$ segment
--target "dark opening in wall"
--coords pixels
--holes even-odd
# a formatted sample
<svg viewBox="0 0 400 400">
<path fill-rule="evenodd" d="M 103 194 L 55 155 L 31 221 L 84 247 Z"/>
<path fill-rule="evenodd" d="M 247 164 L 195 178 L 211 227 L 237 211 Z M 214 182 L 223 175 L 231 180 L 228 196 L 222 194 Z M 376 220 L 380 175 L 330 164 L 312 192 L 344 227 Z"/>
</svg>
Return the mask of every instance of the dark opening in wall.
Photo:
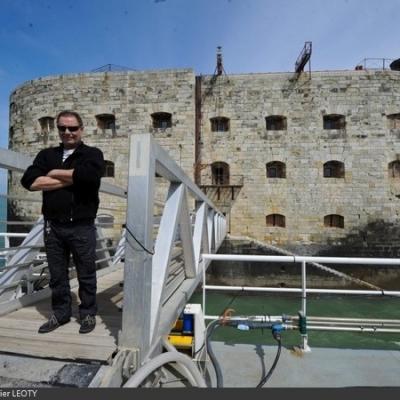
<svg viewBox="0 0 400 400">
<path fill-rule="evenodd" d="M 108 160 L 105 160 L 105 169 L 103 177 L 114 177 L 115 175 L 115 166 L 113 162 Z"/>
<path fill-rule="evenodd" d="M 344 178 L 345 176 L 345 167 L 344 163 L 339 161 L 333 160 L 326 162 L 323 166 L 323 176 L 326 178 Z"/>
<path fill-rule="evenodd" d="M 229 185 L 230 177 L 229 166 L 227 163 L 223 162 L 215 162 L 211 165 L 212 177 L 212 184 L 217 185 Z"/>
<path fill-rule="evenodd" d="M 286 167 L 285 163 L 278 161 L 273 161 L 266 164 L 266 172 L 267 178 L 286 178 Z"/>
<path fill-rule="evenodd" d="M 269 130 L 286 130 L 287 128 L 287 118 L 283 116 L 277 115 L 273 115 L 265 118 L 266 122 L 266 129 Z"/>
<path fill-rule="evenodd" d="M 153 128 L 158 129 L 164 129 L 171 128 L 172 126 L 172 114 L 165 112 L 157 112 L 152 114 L 151 115 Z"/>
<path fill-rule="evenodd" d="M 324 225 L 325 227 L 329 227 L 344 228 L 344 217 L 340 215 L 332 214 L 324 216 Z"/>
<path fill-rule="evenodd" d="M 229 131 L 230 127 L 230 122 L 229 118 L 223 117 L 216 117 L 210 119 L 211 127 L 211 131 L 216 132 L 225 132 Z"/>
<path fill-rule="evenodd" d="M 400 161 L 398 160 L 394 160 L 388 164 L 388 170 L 390 179 L 391 178 L 400 178 Z"/>
<path fill-rule="evenodd" d="M 115 136 L 116 134 L 116 119 L 114 115 L 112 114 L 100 114 L 95 116 L 97 123 L 98 128 L 102 130 L 104 130 L 108 129 L 112 131 L 112 135 Z"/>
<path fill-rule="evenodd" d="M 38 119 L 40 126 L 42 135 L 43 134 L 47 134 L 54 130 L 55 128 L 55 118 L 49 116 L 45 116 Z"/>
<path fill-rule="evenodd" d="M 400 129 L 400 113 L 395 113 L 397 114 L 393 114 L 387 115 L 388 127 L 390 129 Z"/>
<path fill-rule="evenodd" d="M 272 227 L 285 227 L 286 225 L 286 219 L 284 215 L 278 214 L 271 214 L 266 216 L 266 225 Z"/>
<path fill-rule="evenodd" d="M 344 115 L 334 114 L 331 114 L 323 116 L 323 128 L 329 130 L 334 129 L 338 130 L 339 129 L 344 129 L 346 125 L 346 120 Z"/>
</svg>

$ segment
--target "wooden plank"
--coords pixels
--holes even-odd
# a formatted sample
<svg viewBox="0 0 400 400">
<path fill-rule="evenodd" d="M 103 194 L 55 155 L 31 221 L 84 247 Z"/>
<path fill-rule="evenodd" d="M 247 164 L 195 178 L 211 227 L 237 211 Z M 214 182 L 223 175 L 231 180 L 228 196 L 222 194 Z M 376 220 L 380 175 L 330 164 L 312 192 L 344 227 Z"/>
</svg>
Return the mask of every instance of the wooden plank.
<svg viewBox="0 0 400 400">
<path fill-rule="evenodd" d="M 98 289 L 97 294 L 99 312 L 96 318 L 97 324 L 93 332 L 83 335 L 78 333 L 79 329 L 79 324 L 77 320 L 79 299 L 77 293 L 77 288 L 72 290 L 73 304 L 73 316 L 70 323 L 64 325 L 52 332 L 45 334 L 38 334 L 38 329 L 47 319 L 51 312 L 51 299 L 46 299 L 29 306 L 19 309 L 0 318 L 0 352 L 14 353 L 24 355 L 47 358 L 71 360 L 85 360 L 109 361 L 117 348 L 117 337 L 122 325 L 122 314 L 117 304 L 121 301 L 123 295 L 120 283 L 123 277 L 123 270 L 121 269 L 98 278 Z"/>
<path fill-rule="evenodd" d="M 70 345 L 64 346 L 57 342 L 31 342 L 29 338 L 0 337 L 0 348 L 5 349 L 4 351 L 8 353 L 13 353 L 39 357 L 44 358 L 51 358 L 67 360 L 93 360 L 106 362 L 110 359 L 116 347 L 106 346 L 89 346 L 86 344 L 71 346 Z"/>
<path fill-rule="evenodd" d="M 30 332 L 31 334 L 40 335 L 40 337 L 47 337 L 47 335 L 60 336 L 67 334 L 69 335 L 74 334 L 78 335 L 78 332 L 80 325 L 76 322 L 72 320 L 70 323 L 63 325 L 56 330 L 45 335 L 37 333 L 39 326 L 44 322 L 39 320 L 33 320 L 10 318 L 2 318 L 0 321 L 0 335 L 1 333 L 1 329 L 13 329 L 17 336 L 19 332 Z M 88 334 L 88 336 L 104 336 L 111 339 L 111 330 L 106 324 L 97 322 L 95 330 Z M 113 331 L 117 330 L 117 326 L 113 326 Z"/>
</svg>

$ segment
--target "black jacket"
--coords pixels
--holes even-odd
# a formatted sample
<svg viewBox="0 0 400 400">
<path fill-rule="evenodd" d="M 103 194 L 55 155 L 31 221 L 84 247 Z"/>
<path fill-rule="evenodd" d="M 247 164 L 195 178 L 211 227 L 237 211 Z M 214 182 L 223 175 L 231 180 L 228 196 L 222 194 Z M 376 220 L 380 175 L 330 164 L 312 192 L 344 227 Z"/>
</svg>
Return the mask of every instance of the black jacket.
<svg viewBox="0 0 400 400">
<path fill-rule="evenodd" d="M 98 148 L 87 146 L 82 141 L 72 154 L 63 163 L 62 159 L 63 153 L 63 145 L 49 148 L 40 151 L 35 158 L 32 165 L 28 167 L 21 179 L 21 183 L 25 188 L 29 190 L 33 182 L 40 176 L 46 176 L 49 171 L 53 169 L 74 169 L 73 176 L 73 185 L 63 188 L 50 191 L 42 191 L 43 197 L 42 212 L 46 220 L 56 220 L 61 222 L 94 219 L 97 213 L 99 202 L 99 190 L 101 178 L 105 169 L 103 154 Z"/>
</svg>

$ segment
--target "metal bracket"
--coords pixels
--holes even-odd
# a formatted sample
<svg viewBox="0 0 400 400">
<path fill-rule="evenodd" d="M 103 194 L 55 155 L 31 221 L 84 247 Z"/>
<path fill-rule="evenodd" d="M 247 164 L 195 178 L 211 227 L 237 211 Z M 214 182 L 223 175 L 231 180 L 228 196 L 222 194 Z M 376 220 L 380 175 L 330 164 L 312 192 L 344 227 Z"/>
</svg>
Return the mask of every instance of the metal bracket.
<svg viewBox="0 0 400 400">
<path fill-rule="evenodd" d="M 133 374 L 137 368 L 138 361 L 138 357 L 139 349 L 124 349 L 123 350 L 119 350 L 117 354 L 114 358 L 113 362 L 110 368 L 105 372 L 98 385 L 98 387 L 121 387 Z"/>
</svg>

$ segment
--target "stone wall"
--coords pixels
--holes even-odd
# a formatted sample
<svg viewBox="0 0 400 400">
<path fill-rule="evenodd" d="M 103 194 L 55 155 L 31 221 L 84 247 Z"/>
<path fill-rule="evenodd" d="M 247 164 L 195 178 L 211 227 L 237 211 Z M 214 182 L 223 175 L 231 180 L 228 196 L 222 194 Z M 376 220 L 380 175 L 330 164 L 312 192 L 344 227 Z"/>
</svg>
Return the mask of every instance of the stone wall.
<svg viewBox="0 0 400 400">
<path fill-rule="evenodd" d="M 388 163 L 400 157 L 400 129 L 391 129 L 387 115 L 400 113 L 400 73 L 396 71 L 365 71 L 318 72 L 305 73 L 298 77 L 292 74 L 258 74 L 222 76 L 216 78 L 204 77 L 202 83 L 202 166 L 202 185 L 211 184 L 211 163 L 221 161 L 229 164 L 232 183 L 243 181 L 243 186 L 232 201 L 228 191 L 217 200 L 214 189 L 214 201 L 226 211 L 230 211 L 230 229 L 232 234 L 246 236 L 287 248 L 296 247 L 300 252 L 314 254 L 340 245 L 346 254 L 357 236 L 360 250 L 365 250 L 369 244 L 376 245 L 383 227 L 390 224 L 392 236 L 381 237 L 381 245 L 394 248 L 389 253 L 381 250 L 380 255 L 399 256 L 399 178 L 389 177 Z M 345 178 L 323 178 L 323 163 L 332 160 L 343 162 L 345 167 Z M 266 178 L 266 163 L 277 160 L 286 164 L 286 179 Z M 346 121 L 345 129 L 329 130 L 323 128 L 323 115 L 344 114 Z M 287 117 L 287 130 L 266 130 L 265 118 L 271 115 L 281 115 Z M 229 132 L 211 132 L 210 117 L 223 116 L 230 119 Z M 324 216 L 331 214 L 344 216 L 344 228 L 324 227 Z M 270 214 L 280 214 L 286 217 L 286 227 L 266 227 L 266 216 Z"/>
<path fill-rule="evenodd" d="M 131 134 L 152 132 L 158 143 L 162 145 L 189 176 L 192 176 L 194 149 L 194 73 L 190 70 L 169 70 L 149 72 L 119 72 L 93 73 L 48 77 L 28 82 L 15 89 L 10 98 L 10 149 L 34 156 L 41 148 L 57 145 L 59 140 L 56 128 L 44 136 L 38 119 L 48 116 L 55 118 L 59 111 L 66 109 L 76 110 L 81 114 L 85 126 L 83 139 L 86 144 L 98 146 L 103 152 L 105 159 L 115 163 L 115 177 L 102 178 L 108 182 L 124 188 L 127 186 L 129 139 Z M 125 201 L 111 195 L 101 195 L 100 214 L 113 214 L 118 227 L 114 232 L 117 236 L 121 229 L 121 224 L 125 222 Z M 13 200 L 9 208 L 14 217 L 31 218 L 39 213 L 39 205 Z M 166 112 L 172 114 L 172 126 L 164 129 L 153 128 L 151 113 Z M 115 117 L 115 130 L 98 128 L 96 116 L 102 114 L 109 114 Z M 15 173 L 10 182 L 10 193 L 26 196 L 26 192 L 19 184 L 20 175 Z"/>
<path fill-rule="evenodd" d="M 400 113 L 400 71 L 362 71 L 305 72 L 299 76 L 289 73 L 202 76 L 199 104 L 201 117 L 199 142 L 201 185 L 208 185 L 207 193 L 228 217 L 231 234 L 250 237 L 304 254 L 329 254 L 354 255 L 354 249 L 368 255 L 399 257 L 400 253 L 399 232 L 400 177 L 390 177 L 388 163 L 400 159 L 400 128 L 391 128 L 387 116 Z M 55 116 L 62 109 L 74 109 L 81 112 L 85 123 L 85 141 L 102 149 L 106 158 L 116 164 L 115 178 L 104 178 L 122 187 L 126 186 L 129 135 L 151 131 L 157 140 L 190 176 L 194 175 L 196 97 L 195 76 L 192 70 L 167 70 L 150 72 L 110 72 L 47 77 L 24 83 L 12 93 L 10 101 L 10 148 L 33 155 L 45 146 L 58 144 L 56 131 L 43 137 L 38 120 L 44 116 Z M 211 164 L 217 160 L 229 164 L 230 178 L 228 188 L 212 188 Z M 324 178 L 323 164 L 333 160 L 344 163 L 344 178 Z M 172 128 L 153 129 L 150 115 L 154 112 L 172 113 Z M 286 165 L 286 178 L 266 178 L 266 163 L 278 160 Z M 124 202 L 108 197 L 101 202 L 116 216 L 117 222 L 124 222 Z M 332 114 L 345 116 L 346 123 L 343 129 L 323 129 L 323 117 Z M 116 132 L 99 129 L 95 117 L 99 114 L 113 114 L 116 119 Z M 287 125 L 285 130 L 267 130 L 265 118 L 272 115 L 285 116 Z M 225 132 L 212 132 L 210 120 L 215 117 L 229 118 L 229 130 Z M 24 202 L 13 201 L 13 213 L 27 218 L 34 210 Z M 342 215 L 345 227 L 329 227 L 324 225 L 324 215 Z M 271 214 L 285 215 L 285 227 L 267 226 L 265 217 Z M 23 193 L 16 176 L 10 182 L 10 191 L 14 194 Z"/>
</svg>

